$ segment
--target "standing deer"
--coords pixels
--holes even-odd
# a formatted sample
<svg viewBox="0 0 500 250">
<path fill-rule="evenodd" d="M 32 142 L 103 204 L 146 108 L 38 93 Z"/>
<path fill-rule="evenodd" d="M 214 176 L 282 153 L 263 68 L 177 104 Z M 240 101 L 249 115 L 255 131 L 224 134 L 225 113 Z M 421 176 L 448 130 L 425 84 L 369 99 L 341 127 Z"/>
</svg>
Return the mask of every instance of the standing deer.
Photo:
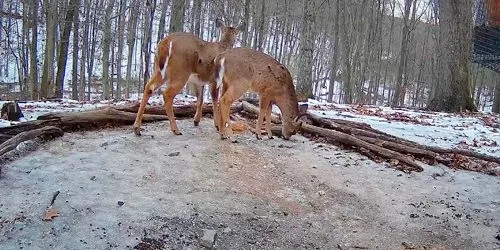
<svg viewBox="0 0 500 250">
<path fill-rule="evenodd" d="M 249 89 L 259 94 L 259 112 L 256 129 L 256 137 L 261 140 L 261 127 L 265 116 L 265 128 L 269 139 L 272 139 L 271 126 L 271 120 L 272 104 L 276 104 L 280 109 L 283 121 L 282 135 L 284 139 L 288 140 L 298 129 L 300 125 L 296 121 L 299 115 L 299 108 L 292 77 L 286 67 L 281 64 L 269 55 L 247 48 L 235 48 L 226 51 L 218 55 L 215 60 L 215 80 L 217 89 L 222 88 L 218 107 L 219 111 L 214 114 L 219 131 L 222 139 L 230 138 L 232 142 L 236 142 L 236 138 L 232 138 L 233 133 L 229 123 L 230 107 L 233 102 L 245 93 Z M 301 106 L 300 113 L 305 112 L 306 106 Z"/>
<path fill-rule="evenodd" d="M 214 58 L 220 53 L 233 47 L 238 31 L 244 27 L 244 23 L 236 28 L 232 27 L 226 27 L 221 19 L 216 19 L 216 27 L 220 29 L 220 42 L 207 42 L 200 39 L 193 34 L 185 32 L 180 32 L 172 33 L 168 36 L 160 41 L 158 45 L 154 61 L 154 66 L 152 75 L 145 87 L 143 95 L 133 128 L 136 135 L 141 136 L 140 128 L 145 107 L 151 95 L 166 82 L 168 88 L 163 92 L 164 106 L 169 120 L 171 132 L 176 135 L 182 134 L 178 128 L 175 119 L 173 109 L 173 100 L 176 94 L 189 82 L 197 84 L 197 103 L 196 112 L 194 118 L 194 126 L 198 125 L 202 115 L 203 93 L 203 86 L 213 79 Z M 216 101 L 215 91 L 211 91 L 212 97 Z"/>
</svg>

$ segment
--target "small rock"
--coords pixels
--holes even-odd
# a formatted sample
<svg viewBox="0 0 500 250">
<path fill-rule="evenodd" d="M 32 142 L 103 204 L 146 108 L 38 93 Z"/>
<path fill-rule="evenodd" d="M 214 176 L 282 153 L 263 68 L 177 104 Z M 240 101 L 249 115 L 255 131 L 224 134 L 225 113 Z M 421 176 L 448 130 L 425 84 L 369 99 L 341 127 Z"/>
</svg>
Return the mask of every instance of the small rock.
<svg viewBox="0 0 500 250">
<path fill-rule="evenodd" d="M 180 152 L 175 152 L 168 154 L 169 157 L 173 157 L 181 155 L 180 154 Z"/>
<path fill-rule="evenodd" d="M 100 146 L 103 147 L 107 146 L 110 144 L 107 142 L 102 143 Z"/>
<path fill-rule="evenodd" d="M 120 205 L 120 207 L 124 205 L 124 202 L 123 201 L 118 201 L 117 203 L 119 207 Z"/>
<path fill-rule="evenodd" d="M 415 214 L 410 214 L 410 218 L 419 218 L 419 215 Z"/>
<path fill-rule="evenodd" d="M 226 227 L 223 231 L 223 233 L 230 233 L 233 231 L 228 227 Z"/>
<path fill-rule="evenodd" d="M 90 177 L 91 182 L 92 181 L 95 181 L 96 180 L 96 176 L 94 176 Z"/>
<path fill-rule="evenodd" d="M 208 248 L 212 248 L 214 244 L 217 231 L 215 230 L 207 229 L 203 229 L 203 235 L 200 240 L 201 240 L 201 245 Z"/>
<path fill-rule="evenodd" d="M 321 196 L 324 196 L 326 194 L 325 191 L 321 190 L 319 192 L 318 190 L 318 194 Z"/>
<path fill-rule="evenodd" d="M 497 234 L 495 238 L 500 241 L 500 234 Z"/>
</svg>

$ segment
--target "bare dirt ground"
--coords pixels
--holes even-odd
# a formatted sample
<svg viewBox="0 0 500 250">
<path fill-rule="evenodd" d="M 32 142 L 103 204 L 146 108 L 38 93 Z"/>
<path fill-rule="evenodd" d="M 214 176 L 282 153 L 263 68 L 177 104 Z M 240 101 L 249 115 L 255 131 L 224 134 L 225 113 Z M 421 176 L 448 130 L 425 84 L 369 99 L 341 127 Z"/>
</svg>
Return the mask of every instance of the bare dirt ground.
<svg viewBox="0 0 500 250">
<path fill-rule="evenodd" d="M 237 144 L 219 140 L 210 120 L 204 119 L 199 127 L 193 127 L 192 120 L 178 121 L 184 136 L 174 136 L 169 132 L 167 122 L 144 125 L 143 137 L 135 137 L 129 127 L 101 131 L 67 134 L 63 137 L 42 145 L 38 150 L 6 164 L 0 182 L 0 249 L 125 249 L 129 248 L 150 249 L 201 249 L 205 247 L 224 249 L 400 249 L 416 247 L 415 249 L 500 249 L 500 178 L 477 173 L 426 166 L 423 173 L 405 174 L 369 160 L 357 154 L 328 145 L 311 142 L 300 136 L 294 136 L 292 142 L 279 139 L 258 141 L 250 134 L 242 135 Z M 56 191 L 60 191 L 53 207 L 61 213 L 52 221 L 42 221 L 42 216 Z"/>
</svg>

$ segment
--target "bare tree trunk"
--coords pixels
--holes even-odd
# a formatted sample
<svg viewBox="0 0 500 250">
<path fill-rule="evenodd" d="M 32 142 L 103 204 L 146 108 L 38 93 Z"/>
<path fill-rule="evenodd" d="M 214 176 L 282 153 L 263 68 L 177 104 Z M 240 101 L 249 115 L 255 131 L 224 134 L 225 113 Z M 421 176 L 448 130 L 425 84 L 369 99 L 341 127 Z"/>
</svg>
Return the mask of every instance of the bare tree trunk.
<svg viewBox="0 0 500 250">
<path fill-rule="evenodd" d="M 303 0 L 304 7 L 301 33 L 300 48 L 300 53 L 298 77 L 298 82 L 297 87 L 299 99 L 306 100 L 309 98 L 313 98 L 312 87 L 312 69 L 313 63 L 314 41 L 315 39 L 313 31 L 315 19 L 315 1 Z"/>
<path fill-rule="evenodd" d="M 148 0 L 147 3 L 148 8 L 147 8 L 144 22 L 145 22 L 144 38 L 145 42 L 143 43 L 144 63 L 144 84 L 141 89 L 142 91 L 148 79 L 150 74 L 149 71 L 151 55 L 150 51 L 151 49 L 152 26 L 154 15 L 156 3 L 156 0 Z M 176 0 L 174 1 L 178 1 L 180 0 Z"/>
<path fill-rule="evenodd" d="M 120 0 L 119 13 L 118 22 L 117 27 L 118 25 L 118 32 L 117 36 L 118 44 L 116 59 L 116 77 L 117 75 L 116 92 L 115 99 L 120 100 L 122 97 L 122 69 L 123 51 L 124 25 L 121 25 L 124 23 L 125 9 L 126 1 L 124 0 Z"/>
<path fill-rule="evenodd" d="M 496 84 L 494 94 L 494 100 L 492 110 L 492 112 L 496 113 L 500 113 L 500 73 L 496 72 L 495 71 L 496 77 L 495 76 L 496 82 Z"/>
<path fill-rule="evenodd" d="M 132 61 L 134 52 L 136 32 L 137 30 L 137 20 L 139 8 L 137 0 L 133 0 L 130 6 L 130 12 L 129 19 L 127 25 L 127 43 L 128 47 L 127 66 L 126 78 L 127 78 L 126 82 L 125 91 L 125 98 L 130 98 L 130 91 L 132 83 Z"/>
<path fill-rule="evenodd" d="M 160 18 L 158 26 L 157 41 L 158 42 L 164 37 L 165 33 L 166 14 L 168 9 L 168 4 L 169 6 L 170 2 L 169 0 L 163 0 L 163 2 L 161 6 Z"/>
<path fill-rule="evenodd" d="M 471 91 L 469 72 L 472 32 L 472 0 L 439 0 L 440 40 L 440 58 L 442 58 L 440 86 L 436 89 L 436 93 L 431 99 L 428 108 L 434 111 L 447 111 L 451 112 L 468 110 L 473 111 L 477 110 L 474 104 Z"/>
<path fill-rule="evenodd" d="M 31 31 L 30 55 L 30 71 L 31 93 L 31 99 L 36 100 L 39 98 L 38 75 L 38 65 L 37 61 L 38 55 L 38 14 L 39 0 L 31 0 L 31 12 L 33 24 Z"/>
<path fill-rule="evenodd" d="M 172 9 L 170 22 L 169 27 L 169 33 L 182 31 L 183 29 L 183 22 L 184 10 L 185 0 L 172 0 Z"/>
<path fill-rule="evenodd" d="M 57 22 L 57 0 L 47 0 L 45 8 L 46 14 L 46 25 L 47 29 L 45 41 L 46 41 L 45 52 L 41 85 L 40 94 L 40 98 L 47 98 L 52 92 L 52 87 L 54 71 L 55 43 L 56 36 Z"/>
<path fill-rule="evenodd" d="M 71 95 L 73 100 L 78 100 L 78 64 L 79 42 L 79 13 L 78 8 L 79 10 L 80 1 L 77 1 L 76 11 L 74 15 L 74 19 L 73 23 L 74 27 L 73 38 L 73 45 L 72 66 L 72 95 Z"/>
<path fill-rule="evenodd" d="M 106 7 L 105 12 L 104 20 L 102 50 L 103 50 L 102 57 L 103 71 L 102 75 L 103 97 L 106 100 L 110 98 L 110 90 L 109 71 L 110 63 L 109 59 L 111 40 L 111 27 L 112 23 L 111 16 L 115 0 L 109 0 L 109 1 Z"/>
<path fill-rule="evenodd" d="M 76 9 L 79 4 L 79 0 L 70 0 L 66 14 L 63 32 L 61 38 L 58 55 L 57 66 L 58 69 L 56 77 L 55 92 L 55 98 L 62 98 L 64 89 L 64 80 L 65 76 L 67 59 L 70 35 Z"/>
<path fill-rule="evenodd" d="M 242 47 L 247 47 L 248 43 L 248 28 L 250 21 L 250 8 L 251 0 L 245 0 L 244 5 L 244 14 L 243 21 L 246 25 L 245 30 L 246 28 L 246 30 L 242 32 Z"/>
<path fill-rule="evenodd" d="M 330 75 L 329 90 L 327 100 L 329 102 L 333 102 L 333 98 L 335 86 L 336 76 L 337 78 L 338 60 L 340 52 L 339 39 L 339 26 L 340 4 L 340 0 L 337 0 L 335 6 L 335 15 L 333 21 L 334 22 L 333 29 L 334 29 L 333 34 L 333 40 L 332 44 L 333 50 L 333 54 L 331 58 L 331 63 L 330 61 L 331 67 Z"/>
</svg>

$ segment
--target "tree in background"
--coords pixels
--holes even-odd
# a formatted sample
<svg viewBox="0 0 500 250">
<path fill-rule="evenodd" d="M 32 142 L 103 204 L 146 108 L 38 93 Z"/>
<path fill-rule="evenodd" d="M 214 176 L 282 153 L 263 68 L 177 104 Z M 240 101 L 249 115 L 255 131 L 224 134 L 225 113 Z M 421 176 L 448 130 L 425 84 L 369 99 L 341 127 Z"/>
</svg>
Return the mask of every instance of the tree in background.
<svg viewBox="0 0 500 250">
<path fill-rule="evenodd" d="M 469 110 L 470 111 L 477 111 L 472 97 L 470 78 L 470 73 L 469 68 L 471 61 L 470 57 L 471 53 L 472 29 L 472 0 L 438 0 L 439 7 L 439 58 L 441 59 L 438 85 L 436 87 L 435 93 L 431 98 L 428 106 L 429 110 L 453 112 Z"/>
</svg>

